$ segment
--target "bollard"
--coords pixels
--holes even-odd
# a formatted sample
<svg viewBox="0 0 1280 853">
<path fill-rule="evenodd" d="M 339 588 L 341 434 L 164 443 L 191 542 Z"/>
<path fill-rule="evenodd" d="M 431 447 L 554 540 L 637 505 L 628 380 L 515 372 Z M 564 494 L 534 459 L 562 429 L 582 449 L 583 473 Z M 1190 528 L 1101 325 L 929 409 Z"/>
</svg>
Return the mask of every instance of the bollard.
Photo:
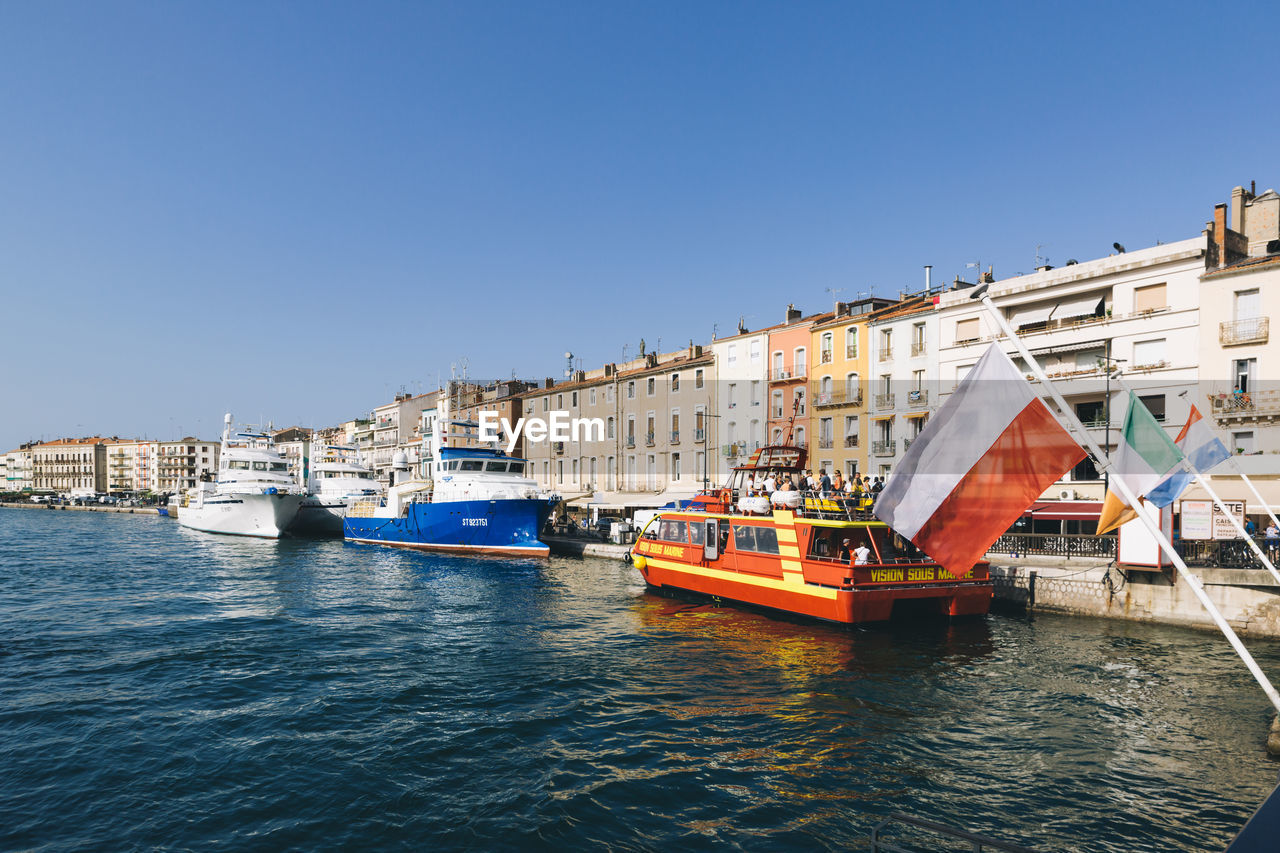
<svg viewBox="0 0 1280 853">
<path fill-rule="evenodd" d="M 1033 610 L 1035 605 L 1036 589 L 1037 572 L 1033 570 L 1028 573 L 1028 602 L 1027 607 L 1028 611 Z"/>
</svg>

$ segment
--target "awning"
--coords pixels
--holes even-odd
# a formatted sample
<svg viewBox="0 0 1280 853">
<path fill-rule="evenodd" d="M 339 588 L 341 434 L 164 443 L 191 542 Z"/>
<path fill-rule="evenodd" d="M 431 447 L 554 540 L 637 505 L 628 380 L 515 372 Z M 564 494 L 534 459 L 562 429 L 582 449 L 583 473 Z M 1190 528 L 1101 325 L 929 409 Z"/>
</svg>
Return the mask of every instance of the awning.
<svg viewBox="0 0 1280 853">
<path fill-rule="evenodd" d="M 1013 308 L 1009 318 L 1010 325 L 1017 328 L 1046 322 L 1056 306 L 1052 303 L 1040 303 L 1038 304 Z"/>
<path fill-rule="evenodd" d="M 1097 501 L 1038 501 L 1023 513 L 1024 517 L 1030 517 L 1034 520 L 1083 521 L 1098 521 L 1103 502 Z"/>
<path fill-rule="evenodd" d="M 1105 309 L 1105 295 L 1099 294 L 1093 294 L 1059 301 L 1052 311 L 1051 319 L 1060 320 L 1075 317 L 1101 315 Z"/>
<path fill-rule="evenodd" d="M 930 413 L 927 411 L 920 411 L 918 412 L 912 412 L 904 414 L 904 418 L 911 419 L 921 418 L 925 417 Z"/>
<path fill-rule="evenodd" d="M 1105 349 L 1107 342 L 1106 340 L 1096 340 L 1084 342 L 1058 345 L 1054 346 L 1031 349 L 1030 351 L 1033 356 L 1039 356 L 1060 354 L 1095 349 Z"/>
<path fill-rule="evenodd" d="M 872 415 L 869 420 L 876 421 L 881 421 L 892 420 L 895 416 L 895 414 L 890 414 Z"/>
<path fill-rule="evenodd" d="M 668 490 L 660 493 L 646 492 L 598 492 L 589 502 L 591 508 L 607 509 L 656 508 L 677 501 L 688 501 L 697 493 L 697 489 L 686 489 L 684 490 Z M 586 506 L 588 502 L 579 500 L 579 505 Z"/>
</svg>

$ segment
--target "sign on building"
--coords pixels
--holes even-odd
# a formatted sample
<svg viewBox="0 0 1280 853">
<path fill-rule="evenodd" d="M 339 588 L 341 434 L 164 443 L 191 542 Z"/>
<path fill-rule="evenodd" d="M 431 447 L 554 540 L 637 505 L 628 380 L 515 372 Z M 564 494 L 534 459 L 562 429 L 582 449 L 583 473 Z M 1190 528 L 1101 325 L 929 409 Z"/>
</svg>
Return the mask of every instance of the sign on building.
<svg viewBox="0 0 1280 853">
<path fill-rule="evenodd" d="M 1180 522 L 1181 538 L 1185 540 L 1233 539 L 1239 538 L 1228 516 L 1223 514 L 1211 500 L 1181 500 L 1180 505 Z M 1245 505 L 1243 501 L 1224 501 L 1224 504 L 1236 518 L 1242 527 L 1244 525 Z"/>
</svg>

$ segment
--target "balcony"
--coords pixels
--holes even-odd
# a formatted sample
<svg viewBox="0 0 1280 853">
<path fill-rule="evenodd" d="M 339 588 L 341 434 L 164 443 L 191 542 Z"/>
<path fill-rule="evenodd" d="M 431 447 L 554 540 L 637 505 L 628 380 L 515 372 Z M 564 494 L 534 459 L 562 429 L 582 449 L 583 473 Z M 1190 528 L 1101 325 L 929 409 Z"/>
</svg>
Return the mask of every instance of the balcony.
<svg viewBox="0 0 1280 853">
<path fill-rule="evenodd" d="M 771 372 L 771 381 L 780 381 L 792 379 L 792 373 L 789 368 L 774 368 Z"/>
<path fill-rule="evenodd" d="M 859 435 L 847 435 L 844 440 L 844 448 L 856 448 L 860 446 Z"/>
<path fill-rule="evenodd" d="M 893 356 L 892 353 L 892 347 L 884 347 L 879 352 L 877 361 L 884 362 L 891 360 Z"/>
<path fill-rule="evenodd" d="M 896 454 L 896 440 L 879 440 L 872 443 L 871 451 L 873 455 L 880 456 L 891 456 Z"/>
<path fill-rule="evenodd" d="M 820 351 L 819 358 L 819 363 L 824 364 L 833 362 L 833 352 L 829 350 Z"/>
<path fill-rule="evenodd" d="M 924 389 L 909 391 L 907 396 L 908 404 L 910 407 L 924 406 L 928 404 L 928 391 Z"/>
<path fill-rule="evenodd" d="M 646 432 L 645 443 L 646 447 L 651 447 L 655 446 L 655 434 L 653 431 Z"/>
<path fill-rule="evenodd" d="M 704 429 L 695 429 L 694 434 L 694 439 L 695 443 L 704 443 L 706 438 Z"/>
<path fill-rule="evenodd" d="M 1280 416 L 1280 391 L 1271 390 L 1236 394 L 1232 393 L 1209 394 L 1208 397 L 1214 418 L 1221 424 L 1260 423 L 1270 423 Z"/>
<path fill-rule="evenodd" d="M 922 341 L 912 343 L 911 354 L 912 357 L 918 357 L 926 354 L 926 344 Z"/>
<path fill-rule="evenodd" d="M 563 442 L 553 442 L 553 448 L 555 455 L 563 455 L 564 451 L 565 443 Z"/>
<path fill-rule="evenodd" d="M 624 446 L 628 449 L 634 449 L 636 446 L 636 441 L 634 435 L 628 435 L 625 440 Z"/>
<path fill-rule="evenodd" d="M 857 346 L 846 346 L 846 359 L 856 359 L 858 355 L 858 350 Z"/>
<path fill-rule="evenodd" d="M 877 409 L 893 409 L 896 405 L 896 394 L 890 393 L 880 394 L 875 395 L 875 405 Z"/>
<path fill-rule="evenodd" d="M 670 444 L 678 444 L 680 441 L 680 434 L 679 430 L 672 430 L 670 433 Z"/>
<path fill-rule="evenodd" d="M 1229 346 L 1253 343 L 1267 343 L 1269 336 L 1269 317 L 1255 317 L 1220 323 L 1219 341 L 1222 346 Z"/>
<path fill-rule="evenodd" d="M 818 449 L 832 449 L 834 446 L 834 441 L 832 437 L 828 436 L 820 436 L 818 440 Z"/>
<path fill-rule="evenodd" d="M 832 386 L 824 392 L 818 382 L 811 383 L 810 398 L 813 405 L 819 408 L 835 406 L 845 406 L 856 407 L 862 405 L 862 398 L 860 389 L 850 389 L 848 385 Z"/>
</svg>

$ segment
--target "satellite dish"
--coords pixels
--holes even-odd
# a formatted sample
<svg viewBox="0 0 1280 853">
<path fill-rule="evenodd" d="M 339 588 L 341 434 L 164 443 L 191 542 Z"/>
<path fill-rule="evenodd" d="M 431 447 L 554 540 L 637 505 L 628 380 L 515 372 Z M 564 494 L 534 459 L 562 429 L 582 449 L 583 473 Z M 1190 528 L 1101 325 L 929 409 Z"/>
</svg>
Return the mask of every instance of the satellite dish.
<svg viewBox="0 0 1280 853">
<path fill-rule="evenodd" d="M 1117 242 L 1113 242 L 1113 248 L 1119 253 L 1125 253 L 1125 247 L 1121 244 Z"/>
<path fill-rule="evenodd" d="M 567 360 L 573 357 L 573 354 L 570 352 L 565 352 L 564 356 Z"/>
<path fill-rule="evenodd" d="M 1066 265 L 1068 266 L 1073 265 L 1077 265 L 1078 263 L 1077 259 L 1072 258 L 1067 260 Z"/>
</svg>

